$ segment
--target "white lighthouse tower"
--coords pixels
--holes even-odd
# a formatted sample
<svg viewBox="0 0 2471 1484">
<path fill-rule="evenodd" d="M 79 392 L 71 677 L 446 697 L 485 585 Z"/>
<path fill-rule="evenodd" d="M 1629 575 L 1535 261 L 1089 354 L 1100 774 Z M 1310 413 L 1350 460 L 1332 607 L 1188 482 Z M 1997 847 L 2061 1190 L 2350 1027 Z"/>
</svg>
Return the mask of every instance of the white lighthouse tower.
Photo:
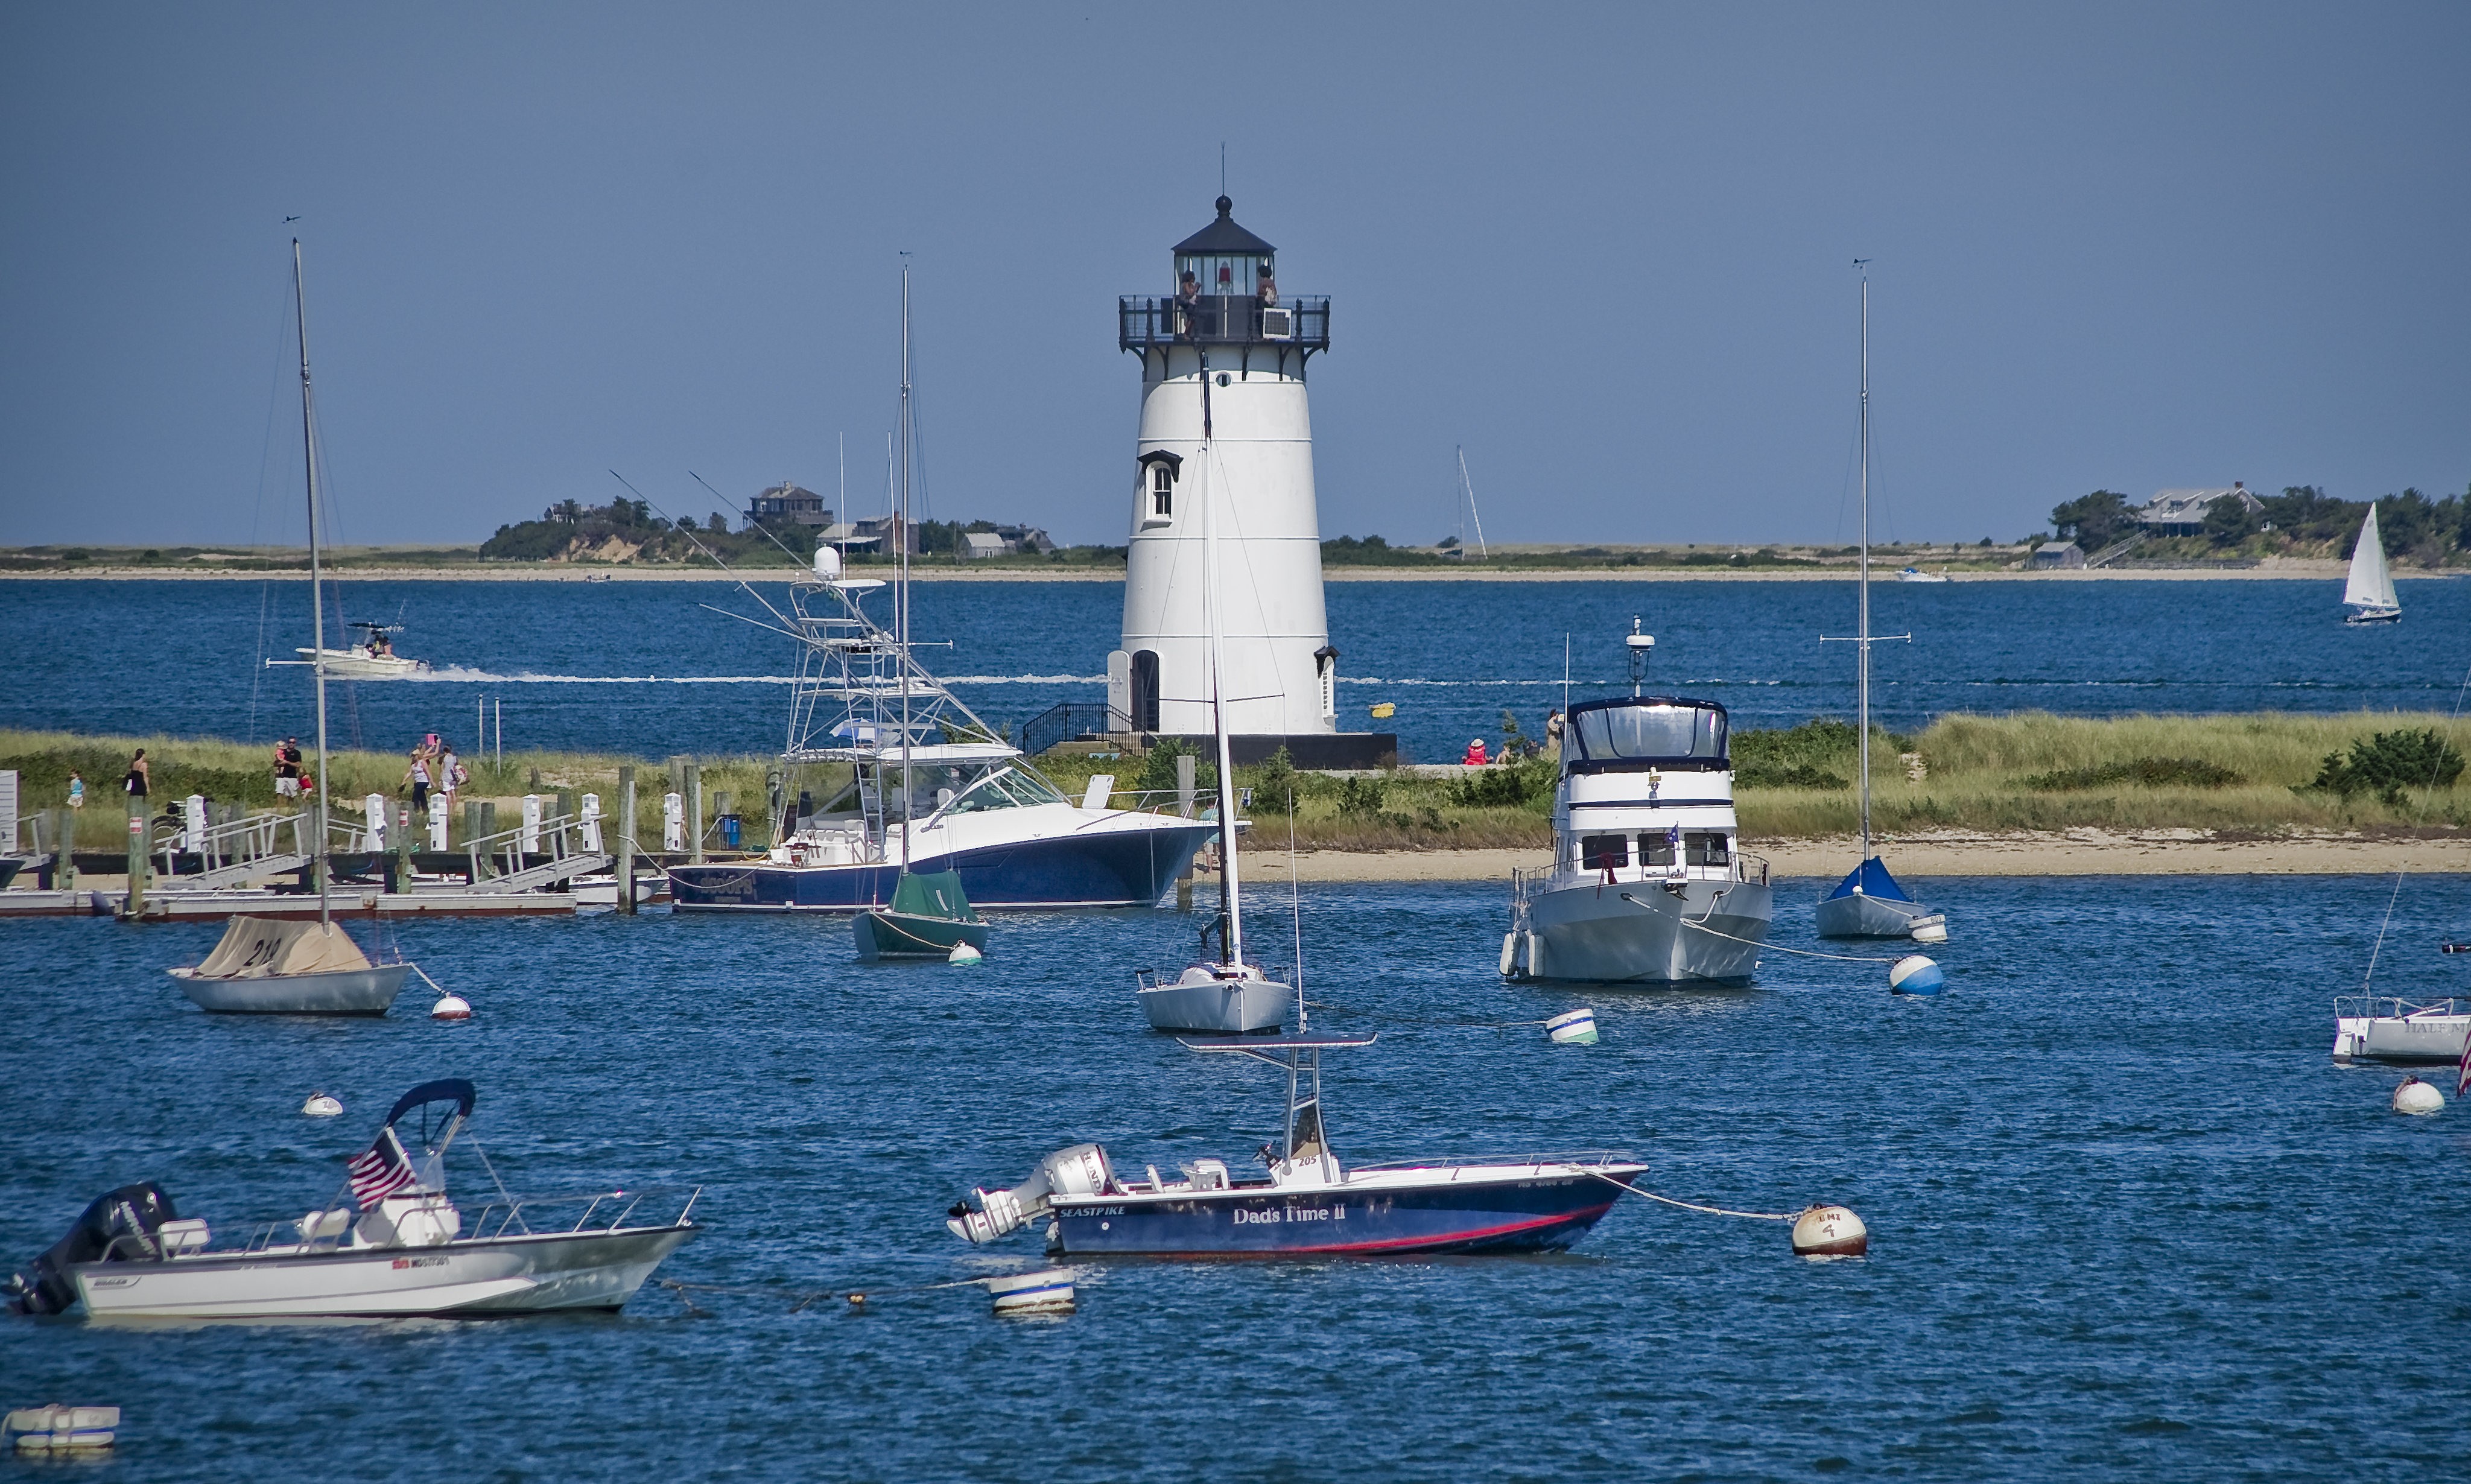
<svg viewBox="0 0 2471 1484">
<path fill-rule="evenodd" d="M 1119 347 L 1141 354 L 1142 398 L 1133 486 L 1121 648 L 1109 657 L 1111 729 L 1188 738 L 1211 731 L 1202 500 L 1215 506 L 1227 717 L 1238 762 L 1258 761 L 1283 744 L 1299 766 L 1364 766 L 1396 757 L 1395 736 L 1336 732 L 1336 650 L 1329 643 L 1306 377 L 1308 358 L 1329 347 L 1328 297 L 1284 295 L 1277 289 L 1274 247 L 1232 220 L 1230 198 L 1219 197 L 1216 220 L 1173 248 L 1174 294 L 1119 300 Z"/>
</svg>

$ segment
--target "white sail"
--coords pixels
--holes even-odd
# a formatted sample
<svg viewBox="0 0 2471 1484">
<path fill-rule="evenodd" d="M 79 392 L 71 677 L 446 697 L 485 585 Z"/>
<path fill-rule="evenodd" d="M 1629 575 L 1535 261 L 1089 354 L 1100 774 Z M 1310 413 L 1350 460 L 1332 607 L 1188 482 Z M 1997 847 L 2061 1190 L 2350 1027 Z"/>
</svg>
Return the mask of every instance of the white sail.
<svg viewBox="0 0 2471 1484">
<path fill-rule="evenodd" d="M 2383 548 L 2375 506 L 2372 503 L 2355 546 L 2342 601 L 2347 606 L 2378 609 L 2399 609 L 2398 600 Z"/>
</svg>

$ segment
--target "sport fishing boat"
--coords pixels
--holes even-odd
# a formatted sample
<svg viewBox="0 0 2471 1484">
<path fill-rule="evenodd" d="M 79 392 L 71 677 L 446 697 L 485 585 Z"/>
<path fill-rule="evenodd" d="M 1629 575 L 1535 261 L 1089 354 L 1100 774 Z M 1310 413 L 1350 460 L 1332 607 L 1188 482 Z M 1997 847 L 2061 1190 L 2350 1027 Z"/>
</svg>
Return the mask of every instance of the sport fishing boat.
<svg viewBox="0 0 2471 1484">
<path fill-rule="evenodd" d="M 1653 635 L 1628 634 L 1632 695 L 1569 706 L 1564 727 L 1562 773 L 1553 809 L 1555 862 L 1545 870 L 1513 872 L 1513 923 L 1503 944 L 1499 971 L 1512 979 L 1655 984 L 1749 979 L 1775 911 L 1766 860 L 1739 852 L 1725 707 L 1713 701 L 1643 695 Z"/>
<path fill-rule="evenodd" d="M 1272 1257 L 1321 1255 L 1386 1256 L 1560 1250 L 1585 1236 L 1647 1166 L 1616 1152 L 1538 1155 L 1471 1164 L 1404 1163 L 1345 1167 L 1329 1142 L 1323 1120 L 1321 1056 L 1325 1050 L 1369 1047 L 1376 1038 L 1300 1035 L 1185 1044 L 1197 1052 L 1246 1056 L 1287 1073 L 1283 1142 L 1259 1153 L 1266 1174 L 1239 1177 L 1223 1159 L 1195 1159 L 1168 1177 L 1150 1165 L 1137 1177 L 1118 1172 L 1098 1143 L 1078 1144 L 1050 1155 L 1019 1187 L 977 1190 L 949 1211 L 948 1229 L 973 1243 L 988 1242 L 1043 1221 L 1050 1256 Z"/>
<path fill-rule="evenodd" d="M 2352 553 L 2342 601 L 2350 611 L 2343 617 L 2345 624 L 2365 625 L 2399 623 L 2402 613 L 2383 545 L 2375 506 L 2372 501 Z"/>
<path fill-rule="evenodd" d="M 669 874 L 674 910 L 855 912 L 891 902 L 905 851 L 914 872 L 953 871 L 977 909 L 1153 906 L 1183 873 L 1217 825 L 1157 813 L 1108 808 L 1098 788 L 1076 804 L 918 663 L 862 606 L 883 581 L 843 577 L 836 551 L 823 547 L 766 624 L 800 644 L 774 844 L 764 858 L 671 867 Z M 909 718 L 901 715 L 906 665 Z"/>
<path fill-rule="evenodd" d="M 179 1216 L 170 1196 L 153 1183 L 122 1187 L 94 1201 L 65 1237 L 5 1284 L 5 1297 L 22 1314 L 59 1313 L 81 1301 L 90 1318 L 294 1318 L 492 1315 L 622 1307 L 665 1258 L 701 1229 L 690 1217 L 698 1190 L 687 1193 L 674 1217 L 654 1223 L 634 1218 L 658 1192 L 622 1190 L 533 1200 L 504 1197 L 467 1215 L 446 1195 L 442 1158 L 472 1115 L 477 1094 L 469 1081 L 446 1078 L 414 1087 L 394 1103 L 371 1146 L 349 1162 L 347 1181 L 331 1204 L 294 1220 L 259 1225 L 241 1244 L 216 1249 L 207 1221 Z M 418 1162 L 402 1141 L 411 1132 Z"/>
</svg>

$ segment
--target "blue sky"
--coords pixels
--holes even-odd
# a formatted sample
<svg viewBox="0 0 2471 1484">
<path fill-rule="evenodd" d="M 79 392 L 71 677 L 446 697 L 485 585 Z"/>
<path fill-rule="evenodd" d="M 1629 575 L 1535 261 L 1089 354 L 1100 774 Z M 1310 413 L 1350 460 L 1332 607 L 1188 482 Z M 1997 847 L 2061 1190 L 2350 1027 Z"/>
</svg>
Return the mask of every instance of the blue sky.
<svg viewBox="0 0 2471 1484">
<path fill-rule="evenodd" d="M 1333 347 L 1311 380 L 1324 530 L 1429 541 L 1452 528 L 1452 446 L 1463 443 L 1494 540 L 1824 541 L 1850 536 L 1856 256 L 1871 257 L 1880 529 L 1907 539 L 2012 538 L 2087 489 L 2315 483 L 2348 498 L 2471 483 L 2471 6 L 1243 7 L 1223 13 L 1120 7 L 598 6 L 7 7 L 0 36 L 0 542 L 224 543 L 299 539 L 296 407 L 286 357 L 289 233 L 307 243 L 316 374 L 342 539 L 468 541 L 559 499 L 606 500 L 614 466 L 671 511 L 709 512 L 692 468 L 738 501 L 783 476 L 831 493 L 843 433 L 854 509 L 880 510 L 896 369 L 898 253 L 913 253 L 926 492 L 935 515 L 1033 521 L 1071 540 L 1123 538 L 1139 372 L 1114 346 L 1114 297 L 1167 288 L 1167 247 L 1210 219 L 1223 139 L 1237 219 L 1280 246 L 1283 289 L 1333 295 Z"/>
</svg>

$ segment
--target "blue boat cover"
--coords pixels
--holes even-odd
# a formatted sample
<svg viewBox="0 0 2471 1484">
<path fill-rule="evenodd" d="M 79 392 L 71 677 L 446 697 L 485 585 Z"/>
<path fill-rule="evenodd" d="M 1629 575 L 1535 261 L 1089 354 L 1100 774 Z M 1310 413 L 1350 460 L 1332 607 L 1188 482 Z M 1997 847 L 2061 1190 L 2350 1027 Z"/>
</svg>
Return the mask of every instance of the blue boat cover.
<svg viewBox="0 0 2471 1484">
<path fill-rule="evenodd" d="M 423 1107 L 432 1102 L 452 1101 L 458 1104 L 458 1115 L 470 1118 L 477 1096 L 476 1089 L 470 1081 L 458 1077 L 426 1082 L 412 1089 L 400 1097 L 384 1121 L 385 1126 L 391 1126 L 408 1112 Z"/>
<path fill-rule="evenodd" d="M 1825 900 L 1845 898 L 1859 893 L 1870 897 L 1897 902 L 1911 902 L 1915 900 L 1897 883 L 1880 859 L 1874 856 L 1865 860 L 1844 879 Z"/>
</svg>

